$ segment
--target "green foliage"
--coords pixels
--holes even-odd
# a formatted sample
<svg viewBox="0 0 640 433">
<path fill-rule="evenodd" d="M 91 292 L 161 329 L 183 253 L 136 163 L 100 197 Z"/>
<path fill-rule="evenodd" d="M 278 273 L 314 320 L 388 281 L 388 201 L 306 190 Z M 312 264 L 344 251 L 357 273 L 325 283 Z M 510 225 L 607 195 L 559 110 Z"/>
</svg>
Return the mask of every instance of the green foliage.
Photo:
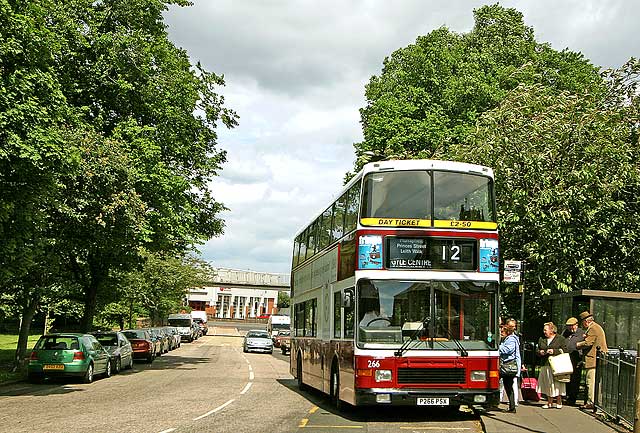
<svg viewBox="0 0 640 433">
<path fill-rule="evenodd" d="M 181 257 L 172 257 L 168 255 L 143 251 L 144 263 L 140 269 L 118 275 L 113 281 L 114 290 L 112 301 L 103 308 L 93 324 L 104 327 L 114 327 L 121 319 L 125 323 L 134 323 L 137 316 L 150 317 L 153 322 L 158 324 L 165 320 L 168 314 L 188 308 L 183 306 L 187 292 L 190 288 L 203 286 L 210 278 L 212 270 L 206 262 L 189 256 Z"/>
<path fill-rule="evenodd" d="M 282 308 L 286 308 L 290 307 L 290 295 L 286 292 L 279 291 L 278 294 L 277 306 L 280 310 Z"/>
<path fill-rule="evenodd" d="M 224 100 L 215 90 L 224 84 L 224 78 L 190 63 L 188 55 L 169 41 L 162 15 L 169 4 L 188 5 L 186 0 L 92 0 L 0 2 L 0 230 L 4 241 L 0 248 L 0 284 L 22 294 L 16 298 L 39 302 L 43 287 L 66 279 L 82 286 L 84 307 L 83 328 L 89 328 L 98 303 L 116 274 L 122 275 L 145 260 L 140 250 L 160 251 L 182 257 L 195 246 L 223 232 L 224 224 L 217 214 L 226 208 L 214 199 L 208 185 L 226 159 L 225 152 L 217 149 L 217 126 L 234 127 L 237 123 L 237 114 L 224 106 Z M 37 268 L 47 281 L 32 282 L 26 277 Z"/>
<path fill-rule="evenodd" d="M 639 99 L 635 92 L 640 64 L 634 59 L 621 70 L 608 72 L 609 91 L 607 95 L 559 93 L 541 85 L 523 85 L 514 90 L 499 107 L 484 114 L 478 122 L 478 128 L 467 144 L 451 149 L 450 156 L 460 160 L 484 164 L 495 168 L 498 213 L 504 257 L 528 260 L 527 284 L 535 293 L 546 294 L 581 289 L 630 291 L 640 291 L 640 279 L 636 271 L 640 265 L 640 256 L 634 253 L 640 233 L 640 223 L 637 219 L 640 190 L 640 155 L 638 151 Z"/>
<path fill-rule="evenodd" d="M 602 75 L 583 55 L 567 50 L 555 51 L 547 44 L 535 42 L 533 29 L 525 25 L 519 12 L 494 5 L 475 10 L 475 25 L 471 32 L 460 35 L 441 28 L 417 39 L 416 43 L 398 50 L 385 60 L 382 75 L 372 78 L 366 88 L 367 105 L 361 111 L 364 141 L 355 145 L 358 158 L 355 169 L 374 159 L 409 158 L 452 159 L 494 167 L 502 258 L 527 260 L 527 307 L 532 314 L 543 314 L 542 295 L 580 289 L 640 291 L 638 243 L 640 236 L 640 222 L 637 218 L 640 189 L 639 116 L 640 61 L 633 59 L 618 71 L 605 71 Z M 504 299 L 511 314 L 518 310 L 519 297 L 514 286 L 504 285 Z"/>
<path fill-rule="evenodd" d="M 522 14 L 516 10 L 495 5 L 481 7 L 474 12 L 475 25 L 470 33 L 457 34 L 443 27 L 417 39 L 415 44 L 397 50 L 384 60 L 382 74 L 371 78 L 366 88 L 367 105 L 360 110 L 364 141 L 354 145 L 357 154 L 356 171 L 365 163 L 375 159 L 428 158 L 445 155 L 450 145 L 463 143 L 474 130 L 476 121 L 483 112 L 497 107 L 510 91 L 522 83 L 532 84 L 538 83 L 558 91 L 579 92 L 587 88 L 595 91 L 601 81 L 596 69 L 578 53 L 566 50 L 559 52 L 535 41 L 533 29 L 524 24 Z"/>
</svg>

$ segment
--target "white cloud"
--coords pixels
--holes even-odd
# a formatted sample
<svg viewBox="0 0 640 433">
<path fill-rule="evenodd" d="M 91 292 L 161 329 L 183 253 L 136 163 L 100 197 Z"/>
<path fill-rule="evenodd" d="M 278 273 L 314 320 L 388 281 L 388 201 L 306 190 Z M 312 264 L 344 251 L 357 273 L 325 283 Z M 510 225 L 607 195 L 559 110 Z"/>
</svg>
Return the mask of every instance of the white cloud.
<svg viewBox="0 0 640 433">
<path fill-rule="evenodd" d="M 214 196 L 231 210 L 222 214 L 226 222 L 225 235 L 202 246 L 202 256 L 216 266 L 274 272 L 289 272 L 292 240 L 296 232 L 334 198 L 340 189 L 345 172 L 352 168 L 354 159 L 353 143 L 362 140 L 358 109 L 365 105 L 364 89 L 371 76 L 380 74 L 384 59 L 394 51 L 415 42 L 416 38 L 442 26 L 460 33 L 469 31 L 473 25 L 473 8 L 496 1 L 470 2 L 463 0 L 404 0 L 400 3 L 381 0 L 301 0 L 295 1 L 197 0 L 191 8 L 172 7 L 165 16 L 171 39 L 207 69 L 224 75 L 227 85 L 220 89 L 228 106 L 240 114 L 240 125 L 232 130 L 219 129 L 219 147 L 228 151 L 228 161 L 211 185 Z M 616 68 L 632 56 L 638 56 L 640 44 L 636 35 L 636 17 L 640 16 L 640 2 L 629 0 L 510 0 L 499 2 L 506 7 L 514 7 L 524 13 L 526 24 L 533 26 L 538 42 L 550 42 L 555 49 L 566 48 L 582 52 L 597 65 Z"/>
</svg>

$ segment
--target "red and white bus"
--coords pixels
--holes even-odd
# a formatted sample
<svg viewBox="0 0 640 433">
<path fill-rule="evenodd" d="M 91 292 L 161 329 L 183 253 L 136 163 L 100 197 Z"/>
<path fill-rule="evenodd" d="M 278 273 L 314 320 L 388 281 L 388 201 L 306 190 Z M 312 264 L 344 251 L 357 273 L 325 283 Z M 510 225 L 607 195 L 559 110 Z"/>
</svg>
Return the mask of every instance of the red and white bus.
<svg viewBox="0 0 640 433">
<path fill-rule="evenodd" d="M 430 406 L 489 405 L 498 403 L 498 289 L 499 285 L 498 238 L 492 168 L 463 163 L 431 160 L 404 160 L 371 163 L 349 181 L 339 197 L 296 235 L 292 265 L 292 326 L 290 368 L 300 387 L 310 386 L 329 394 L 336 405 L 346 402 L 353 405 L 376 405 L 380 404 Z"/>
</svg>

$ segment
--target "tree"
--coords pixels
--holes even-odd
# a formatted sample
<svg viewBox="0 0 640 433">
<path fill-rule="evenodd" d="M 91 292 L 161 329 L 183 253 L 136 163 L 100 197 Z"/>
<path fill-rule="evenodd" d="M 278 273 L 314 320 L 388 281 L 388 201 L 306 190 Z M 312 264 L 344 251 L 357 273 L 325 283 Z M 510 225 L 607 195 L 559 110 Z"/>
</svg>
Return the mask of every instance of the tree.
<svg viewBox="0 0 640 433">
<path fill-rule="evenodd" d="M 184 301 L 189 289 L 205 285 L 209 280 L 213 270 L 206 262 L 191 256 L 173 257 L 165 254 L 142 251 L 144 262 L 140 269 L 131 271 L 116 277 L 113 282 L 117 288 L 110 298 L 105 296 L 106 308 L 102 309 L 100 319 L 108 326 L 113 326 L 115 319 L 119 325 L 126 323 L 130 326 L 135 326 L 134 320 L 139 315 L 150 317 L 153 324 L 162 324 L 168 314 L 179 311 L 183 306 Z"/>
<path fill-rule="evenodd" d="M 278 293 L 277 307 L 280 309 L 285 308 L 289 308 L 290 306 L 290 295 L 286 292 L 281 292 L 283 291 L 279 292 Z"/>
<path fill-rule="evenodd" d="M 230 128 L 237 124 L 237 114 L 224 106 L 224 100 L 214 90 L 225 83 L 222 77 L 206 71 L 199 64 L 192 68 L 186 53 L 170 43 L 161 15 L 170 3 L 186 5 L 187 1 L 151 0 L 71 0 L 50 9 L 51 21 L 59 36 L 67 41 L 66 49 L 57 58 L 56 69 L 66 101 L 80 112 L 87 128 L 77 136 L 82 159 L 80 170 L 65 177 L 62 181 L 69 200 L 53 211 L 53 218 L 60 230 L 59 250 L 85 290 L 85 310 L 82 327 L 86 330 L 91 327 L 98 295 L 103 290 L 112 270 L 127 271 L 141 261 L 140 248 L 182 255 L 194 246 L 223 232 L 224 223 L 216 216 L 225 207 L 213 199 L 208 183 L 225 160 L 225 152 L 216 148 L 216 128 L 219 122 Z"/>
<path fill-rule="evenodd" d="M 640 156 L 638 137 L 640 98 L 637 92 L 640 74 L 640 62 L 633 59 L 620 70 L 605 72 L 607 92 L 558 93 L 553 89 L 537 84 L 520 86 L 510 93 L 497 108 L 484 114 L 478 121 L 477 132 L 470 136 L 468 142 L 451 148 L 449 157 L 494 167 L 496 177 L 496 191 L 502 254 L 507 258 L 527 259 L 528 264 L 526 282 L 530 292 L 537 296 L 580 289 L 631 291 L 640 291 L 640 278 L 636 270 L 640 267 L 640 255 L 634 253 L 640 233 L 640 221 L 635 217 L 640 210 Z"/>
<path fill-rule="evenodd" d="M 49 207 L 56 205 L 60 198 L 59 174 L 73 172 L 77 165 L 77 153 L 72 143 L 67 142 L 67 131 L 77 126 L 78 119 L 75 110 L 67 103 L 55 67 L 55 61 L 64 48 L 64 42 L 47 24 L 48 10 L 54 6 L 50 0 L 35 3 L 31 2 L 0 2 L 0 235 L 3 241 L 0 245 L 0 286 L 15 286 L 14 282 L 30 272 L 31 267 L 37 265 L 49 243 L 46 230 Z"/>
<path fill-rule="evenodd" d="M 481 114 L 496 107 L 514 89 L 521 83 L 531 84 L 538 83 L 557 91 L 580 92 L 585 89 L 597 92 L 602 82 L 597 70 L 581 54 L 565 50 L 557 52 L 547 44 L 535 42 L 533 28 L 525 26 L 521 12 L 495 5 L 482 7 L 474 11 L 475 26 L 468 34 L 457 34 L 443 27 L 417 39 L 415 44 L 397 50 L 384 60 L 382 74 L 371 78 L 365 90 L 367 105 L 360 110 L 364 141 L 355 144 L 357 158 L 355 170 L 359 170 L 364 163 L 377 159 L 412 158 L 427 158 L 446 154 L 449 145 L 463 143 L 474 130 L 476 121 Z"/>
</svg>

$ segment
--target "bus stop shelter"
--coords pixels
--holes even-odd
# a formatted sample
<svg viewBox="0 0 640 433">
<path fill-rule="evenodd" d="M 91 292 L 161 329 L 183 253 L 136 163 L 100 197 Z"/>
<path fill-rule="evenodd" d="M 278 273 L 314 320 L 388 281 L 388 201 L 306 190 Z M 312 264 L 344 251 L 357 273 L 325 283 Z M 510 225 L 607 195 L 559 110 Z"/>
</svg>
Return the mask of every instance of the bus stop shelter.
<svg viewBox="0 0 640 433">
<path fill-rule="evenodd" d="M 596 322 L 602 326 L 605 332 L 607 344 L 610 349 L 619 347 L 629 350 L 635 350 L 637 343 L 640 338 L 640 293 L 596 290 L 579 290 L 570 292 L 550 295 L 543 299 L 550 302 L 551 316 L 552 321 L 562 329 L 565 322 L 569 317 L 577 317 L 583 311 L 590 311 Z"/>
</svg>

